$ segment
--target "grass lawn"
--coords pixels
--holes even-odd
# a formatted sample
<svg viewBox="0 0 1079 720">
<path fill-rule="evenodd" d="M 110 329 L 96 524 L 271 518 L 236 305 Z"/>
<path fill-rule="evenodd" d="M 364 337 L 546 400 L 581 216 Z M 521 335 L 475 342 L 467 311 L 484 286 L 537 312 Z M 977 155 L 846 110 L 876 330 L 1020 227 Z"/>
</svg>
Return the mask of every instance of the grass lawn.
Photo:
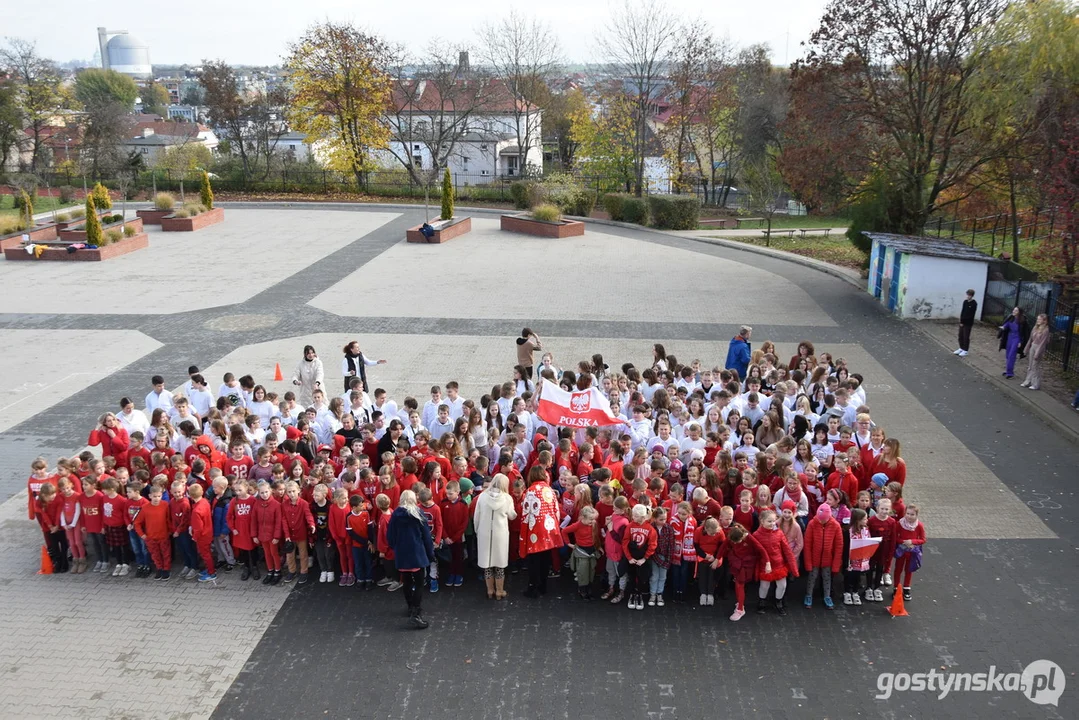
<svg viewBox="0 0 1079 720">
<path fill-rule="evenodd" d="M 780 229 L 789 228 L 847 228 L 851 224 L 848 219 L 836 216 L 809 215 L 800 216 L 776 215 L 772 218 L 771 227 Z M 750 224 L 745 224 L 743 228 L 753 226 Z M 766 220 L 763 227 L 768 227 Z"/>
<path fill-rule="evenodd" d="M 43 212 L 49 211 L 63 207 L 59 202 L 59 197 L 50 197 L 40 196 L 32 199 L 35 214 Z M 0 195 L 0 216 L 17 216 L 20 212 L 13 207 L 15 199 L 13 195 Z M 73 206 L 78 203 L 72 203 Z"/>
<path fill-rule="evenodd" d="M 861 251 L 854 247 L 844 235 L 833 234 L 827 238 L 822 235 L 807 235 L 805 239 L 798 238 L 774 237 L 768 242 L 762 237 L 728 237 L 724 239 L 781 250 L 809 257 L 836 265 L 853 269 L 861 269 L 865 262 L 865 257 Z"/>
</svg>

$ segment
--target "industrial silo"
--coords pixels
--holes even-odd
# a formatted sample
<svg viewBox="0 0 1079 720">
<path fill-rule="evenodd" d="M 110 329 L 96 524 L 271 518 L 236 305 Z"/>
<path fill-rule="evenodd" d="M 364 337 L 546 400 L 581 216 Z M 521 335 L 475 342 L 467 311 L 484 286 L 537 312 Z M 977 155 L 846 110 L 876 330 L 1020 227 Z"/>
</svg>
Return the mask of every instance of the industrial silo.
<svg viewBox="0 0 1079 720">
<path fill-rule="evenodd" d="M 105 69 L 111 69 L 134 78 L 147 79 L 153 77 L 148 45 L 125 31 L 107 31 L 103 28 L 98 28 L 99 42 L 101 48 L 102 64 Z"/>
</svg>

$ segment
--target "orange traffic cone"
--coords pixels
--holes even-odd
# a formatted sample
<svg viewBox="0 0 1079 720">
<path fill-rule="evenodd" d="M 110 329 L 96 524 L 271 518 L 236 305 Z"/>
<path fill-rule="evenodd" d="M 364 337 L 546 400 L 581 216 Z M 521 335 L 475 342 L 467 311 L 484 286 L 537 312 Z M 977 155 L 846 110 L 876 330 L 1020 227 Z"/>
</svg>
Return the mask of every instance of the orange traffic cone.
<svg viewBox="0 0 1079 720">
<path fill-rule="evenodd" d="M 899 617 L 908 616 L 907 610 L 905 610 L 903 597 L 901 589 L 897 588 L 896 587 L 891 605 L 887 610 L 894 617 Z"/>
<path fill-rule="evenodd" d="M 40 575 L 50 575 L 54 573 L 53 564 L 47 550 L 47 548 L 44 544 L 41 548 L 41 567 L 37 574 Z"/>
<path fill-rule="evenodd" d="M 275 371 L 273 380 L 277 382 L 283 381 L 283 375 L 279 363 L 275 363 Z"/>
</svg>

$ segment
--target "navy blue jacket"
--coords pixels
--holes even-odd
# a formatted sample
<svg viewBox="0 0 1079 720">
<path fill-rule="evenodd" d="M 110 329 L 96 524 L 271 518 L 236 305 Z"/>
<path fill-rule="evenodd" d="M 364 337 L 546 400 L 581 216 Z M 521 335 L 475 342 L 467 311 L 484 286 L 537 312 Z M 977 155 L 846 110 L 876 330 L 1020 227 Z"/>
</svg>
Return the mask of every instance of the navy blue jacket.
<svg viewBox="0 0 1079 720">
<path fill-rule="evenodd" d="M 399 507 L 392 512 L 387 529 L 387 540 L 394 553 L 396 568 L 401 569 L 427 568 L 436 559 L 430 530 L 426 522 L 413 516 L 404 507 Z"/>
<path fill-rule="evenodd" d="M 751 344 L 741 336 L 737 335 L 731 340 L 728 354 L 725 365 L 725 369 L 736 369 L 739 373 L 739 379 L 744 382 L 746 378 L 748 366 L 751 358 Z"/>
</svg>

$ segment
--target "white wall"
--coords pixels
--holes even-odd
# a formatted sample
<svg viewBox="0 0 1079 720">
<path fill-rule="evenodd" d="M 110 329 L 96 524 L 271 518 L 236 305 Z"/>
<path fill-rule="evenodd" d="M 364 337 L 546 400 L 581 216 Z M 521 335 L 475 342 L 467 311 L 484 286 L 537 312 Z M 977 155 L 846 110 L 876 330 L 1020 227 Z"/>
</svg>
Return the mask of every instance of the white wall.
<svg viewBox="0 0 1079 720">
<path fill-rule="evenodd" d="M 987 278 L 988 263 L 960 260 L 922 255 L 909 255 L 906 261 L 910 263 L 905 279 L 906 287 L 904 301 L 901 311 L 901 316 L 919 319 L 958 319 L 967 289 L 973 289 L 981 310 Z"/>
</svg>

